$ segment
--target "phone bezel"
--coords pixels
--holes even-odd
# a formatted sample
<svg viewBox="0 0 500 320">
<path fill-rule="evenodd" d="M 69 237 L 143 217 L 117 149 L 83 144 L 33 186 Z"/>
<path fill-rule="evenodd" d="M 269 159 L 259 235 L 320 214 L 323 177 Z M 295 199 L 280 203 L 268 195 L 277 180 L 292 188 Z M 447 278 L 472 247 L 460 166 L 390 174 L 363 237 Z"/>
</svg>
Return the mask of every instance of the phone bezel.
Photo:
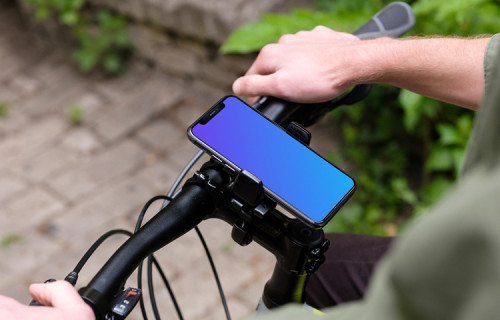
<svg viewBox="0 0 500 320">
<path fill-rule="evenodd" d="M 271 198 L 297 218 L 315 228 L 320 228 L 325 226 L 348 200 L 349 200 L 357 188 L 357 185 L 355 179 L 333 164 L 301 141 L 296 139 L 280 126 L 276 123 L 238 97 L 233 95 L 227 95 L 221 99 L 210 108 L 191 125 L 189 127 L 187 131 L 188 137 L 194 144 L 212 156 L 214 156 L 236 173 L 240 172 L 242 169 L 237 166 L 228 159 L 201 140 L 192 133 L 193 127 L 202 122 L 204 118 L 215 110 L 220 108 L 218 112 L 212 115 L 210 119 L 223 109 L 219 106 L 225 100 L 231 97 L 235 98 L 275 126 L 276 126 L 293 139 L 306 147 L 312 152 L 336 168 L 352 180 L 353 186 L 324 218 L 323 220 L 319 221 L 314 220 L 282 198 L 273 191 L 263 184 L 265 194 Z"/>
</svg>

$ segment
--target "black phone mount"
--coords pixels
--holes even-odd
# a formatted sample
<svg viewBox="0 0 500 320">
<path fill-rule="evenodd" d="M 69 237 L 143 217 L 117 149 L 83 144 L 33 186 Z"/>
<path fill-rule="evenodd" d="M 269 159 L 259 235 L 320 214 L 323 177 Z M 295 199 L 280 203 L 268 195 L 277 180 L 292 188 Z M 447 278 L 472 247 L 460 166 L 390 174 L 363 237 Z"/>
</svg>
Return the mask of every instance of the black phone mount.
<svg viewBox="0 0 500 320">
<path fill-rule="evenodd" d="M 277 203 L 265 194 L 263 184 L 261 180 L 250 172 L 244 169 L 239 171 L 233 181 L 229 184 L 228 188 L 237 199 L 232 200 L 234 207 L 241 211 L 242 210 L 246 212 L 248 216 L 262 220 L 268 212 L 276 208 Z M 251 222 L 240 220 L 233 225 L 232 237 L 234 241 L 243 246 L 248 244 L 252 241 L 251 228 Z M 303 144 L 309 145 L 311 138 L 311 133 L 298 123 L 292 122 L 287 125 L 286 132 Z M 218 159 L 212 158 L 213 161 L 221 163 Z M 239 199 L 241 202 L 237 203 Z"/>
<path fill-rule="evenodd" d="M 317 271 L 325 259 L 324 254 L 329 246 L 329 241 L 325 239 L 323 230 L 313 228 L 297 219 L 291 218 L 276 210 L 276 203 L 265 194 L 262 181 L 250 172 L 243 170 L 237 173 L 233 172 L 217 158 L 212 157 L 211 161 L 205 163 L 187 184 L 195 184 L 210 192 L 216 199 L 216 210 L 204 218 L 215 218 L 223 220 L 232 226 L 231 238 L 241 246 L 245 246 L 254 241 L 273 254 L 276 258 L 276 266 L 270 279 L 266 284 L 262 297 L 262 301 L 267 308 L 278 307 L 291 302 L 300 303 L 305 303 L 305 294 L 304 289 L 310 275 Z M 221 174 L 229 178 L 220 179 Z M 216 181 L 226 181 L 221 184 Z"/>
</svg>

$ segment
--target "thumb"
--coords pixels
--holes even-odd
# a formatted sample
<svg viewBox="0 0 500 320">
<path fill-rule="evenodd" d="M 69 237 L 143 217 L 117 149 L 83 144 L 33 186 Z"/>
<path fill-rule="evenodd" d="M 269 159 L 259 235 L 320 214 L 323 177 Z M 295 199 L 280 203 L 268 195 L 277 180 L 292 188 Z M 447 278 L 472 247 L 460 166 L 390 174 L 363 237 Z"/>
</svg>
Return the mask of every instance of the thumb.
<svg viewBox="0 0 500 320">
<path fill-rule="evenodd" d="M 238 78 L 233 84 L 233 92 L 237 95 L 251 97 L 257 97 L 267 95 L 278 96 L 278 93 L 275 74 L 265 75 L 251 74 L 253 75 L 248 75 Z"/>
<path fill-rule="evenodd" d="M 30 293 L 35 300 L 46 306 L 50 306 L 58 308 L 67 308 L 79 303 L 84 303 L 83 300 L 72 285 L 66 281 L 59 280 L 54 282 L 43 284 L 32 284 L 29 288 Z"/>
</svg>

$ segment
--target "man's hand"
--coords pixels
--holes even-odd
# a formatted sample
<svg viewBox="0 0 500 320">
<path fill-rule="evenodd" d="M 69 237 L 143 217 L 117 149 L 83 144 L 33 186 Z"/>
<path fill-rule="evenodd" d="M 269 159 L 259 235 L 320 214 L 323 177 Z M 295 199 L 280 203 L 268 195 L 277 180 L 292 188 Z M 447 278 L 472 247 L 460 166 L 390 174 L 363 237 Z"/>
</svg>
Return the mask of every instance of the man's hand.
<svg viewBox="0 0 500 320">
<path fill-rule="evenodd" d="M 352 86 L 352 71 L 350 58 L 352 54 L 351 46 L 361 40 L 353 35 L 334 31 L 325 27 L 320 26 L 310 31 L 301 31 L 294 35 L 284 35 L 277 44 L 271 44 L 264 47 L 257 58 L 244 77 L 239 78 L 233 85 L 233 91 L 238 95 L 249 96 L 252 103 L 261 95 L 271 95 L 288 100 L 307 103 L 326 101 L 335 98 Z"/>
<path fill-rule="evenodd" d="M 268 45 L 263 48 L 255 61 L 245 75 L 234 82 L 233 89 L 235 94 L 249 97 L 250 103 L 255 102 L 259 96 L 267 95 L 301 103 L 323 102 L 335 98 L 351 87 L 358 84 L 385 83 L 412 91 L 439 100 L 473 109 L 479 105 L 484 91 L 484 53 L 490 38 L 413 38 L 406 40 L 401 39 L 381 38 L 361 41 L 352 35 L 334 31 L 325 27 L 317 27 L 311 31 L 282 36 L 278 43 Z"/>
<path fill-rule="evenodd" d="M 30 286 L 30 292 L 33 298 L 46 306 L 40 307 L 30 306 L 24 305 L 13 299 L 4 296 L 0 296 L 0 319 L 18 320 L 95 320 L 94 314 L 90 307 L 85 303 L 74 288 L 67 281 L 57 281 L 52 283 L 42 284 L 34 284 Z"/>
</svg>

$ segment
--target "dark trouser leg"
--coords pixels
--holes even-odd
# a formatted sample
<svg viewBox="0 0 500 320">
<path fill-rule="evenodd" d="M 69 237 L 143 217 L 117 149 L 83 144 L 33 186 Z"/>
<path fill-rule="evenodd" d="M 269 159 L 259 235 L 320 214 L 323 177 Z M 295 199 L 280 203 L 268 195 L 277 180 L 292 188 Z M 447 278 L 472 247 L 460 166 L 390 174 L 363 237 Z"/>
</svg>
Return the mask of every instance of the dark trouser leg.
<svg viewBox="0 0 500 320">
<path fill-rule="evenodd" d="M 331 243 L 330 247 L 326 254 L 326 261 L 314 275 L 310 279 L 306 289 L 307 303 L 312 306 L 319 309 L 332 306 L 346 302 L 361 299 L 364 294 L 373 271 L 378 262 L 389 248 L 393 238 L 372 236 L 353 234 L 325 234 Z"/>
</svg>

